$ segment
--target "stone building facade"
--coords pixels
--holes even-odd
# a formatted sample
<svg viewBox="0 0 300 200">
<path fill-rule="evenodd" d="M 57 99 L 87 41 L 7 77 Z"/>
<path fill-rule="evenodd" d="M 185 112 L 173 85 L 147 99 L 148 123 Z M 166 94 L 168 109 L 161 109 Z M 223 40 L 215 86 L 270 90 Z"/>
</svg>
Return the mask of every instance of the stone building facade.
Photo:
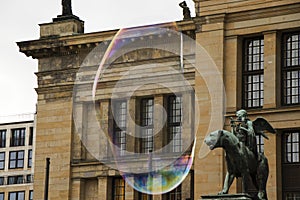
<svg viewBox="0 0 300 200">
<path fill-rule="evenodd" d="M 35 133 L 34 114 L 28 115 L 20 115 L 19 118 L 15 117 L 12 121 L 9 117 L 2 117 L 1 120 L 5 120 L 0 122 L 0 199 L 3 200 L 16 199 L 33 200 L 33 188 L 34 166 L 34 137 Z"/>
<path fill-rule="evenodd" d="M 189 51 L 191 46 L 177 40 L 176 44 L 183 44 L 182 51 L 184 59 L 178 54 L 166 51 L 143 48 L 124 52 L 112 62 L 96 85 L 84 79 L 89 76 L 89 71 L 80 71 L 82 64 L 97 67 L 98 65 L 85 59 L 94 48 L 102 45 L 107 48 L 119 30 L 113 30 L 94 33 L 84 33 L 84 23 L 75 16 L 56 20 L 50 23 L 40 25 L 40 38 L 32 41 L 19 42 L 20 51 L 38 60 L 38 87 L 37 126 L 35 162 L 34 199 L 43 199 L 45 176 L 45 158 L 51 158 L 49 194 L 49 199 L 123 199 L 171 199 L 179 195 L 181 199 L 198 199 L 201 195 L 213 193 L 221 190 L 226 170 L 223 150 L 215 150 L 202 157 L 203 139 L 208 132 L 216 128 L 230 129 L 229 118 L 235 116 L 236 110 L 243 108 L 248 110 L 250 120 L 260 116 L 267 119 L 277 131 L 277 135 L 269 135 L 269 141 L 259 140 L 260 147 L 269 160 L 270 172 L 267 188 L 269 199 L 279 199 L 300 198 L 299 175 L 300 100 L 300 1 L 296 0 L 249 0 L 245 1 L 195 0 L 196 15 L 193 19 L 176 22 L 176 30 L 185 34 L 196 41 L 202 50 Z M 91 152 L 85 144 L 92 144 L 97 135 L 83 139 L 84 132 L 93 132 L 97 126 L 89 120 L 94 114 L 103 132 L 108 135 L 115 131 L 114 127 L 113 108 L 125 110 L 126 115 L 135 120 L 126 122 L 126 131 L 135 137 L 137 130 L 135 123 L 142 126 L 143 105 L 147 105 L 149 110 L 153 110 L 153 130 L 160 132 L 148 142 L 127 136 L 126 143 L 118 142 L 117 146 L 131 152 L 155 151 L 168 143 L 166 125 L 162 124 L 164 114 L 159 107 L 167 108 L 172 98 L 176 105 L 182 104 L 182 121 L 179 126 L 184 136 L 195 133 L 197 140 L 193 168 L 179 187 L 166 195 L 143 196 L 122 180 L 119 171 L 100 161 Z M 217 76 L 206 71 L 199 71 L 197 67 L 210 63 L 215 65 L 224 85 L 224 90 L 218 85 Z M 182 66 L 182 75 L 192 89 L 185 89 L 171 76 L 170 67 L 179 70 Z M 131 83 L 145 86 L 135 91 L 128 100 L 121 94 L 130 91 Z M 126 77 L 120 91 L 113 97 L 114 89 L 119 79 Z M 165 38 L 164 33 L 147 37 L 154 44 L 158 38 Z M 133 41 L 146 39 L 138 35 L 121 39 Z M 235 182 L 230 192 L 240 191 L 240 184 Z M 161 24 L 160 27 L 167 29 L 175 28 L 173 24 Z M 152 79 L 159 80 L 159 84 L 146 85 Z M 162 87 L 161 81 L 169 84 L 172 90 Z M 109 155 L 109 150 L 99 148 L 97 153 L 104 151 Z M 104 58 L 106 49 L 100 49 L 100 53 Z M 78 77 L 82 78 L 80 84 L 76 84 Z M 220 115 L 225 113 L 224 124 Z M 151 70 L 149 77 L 142 76 Z M 192 58 L 193 62 L 187 62 L 188 58 Z M 85 122 L 78 126 L 77 121 Z M 137 67 L 133 72 L 130 67 Z M 210 67 L 201 69 L 209 71 Z M 114 108 L 114 100 L 118 100 Z M 165 43 L 171 43 L 166 38 Z M 216 126 L 211 126 L 216 121 Z"/>
</svg>

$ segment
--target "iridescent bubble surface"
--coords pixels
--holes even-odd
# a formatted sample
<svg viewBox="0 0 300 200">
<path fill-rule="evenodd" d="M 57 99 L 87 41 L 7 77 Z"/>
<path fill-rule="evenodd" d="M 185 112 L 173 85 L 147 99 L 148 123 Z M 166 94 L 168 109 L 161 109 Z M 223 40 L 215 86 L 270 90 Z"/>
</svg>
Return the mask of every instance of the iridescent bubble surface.
<svg viewBox="0 0 300 200">
<path fill-rule="evenodd" d="M 195 141 L 190 155 L 183 155 L 178 158 L 171 164 L 160 169 L 155 171 L 151 170 L 151 166 L 149 166 L 149 173 L 121 173 L 125 181 L 130 185 L 136 190 L 143 193 L 151 194 L 155 195 L 156 194 L 160 194 L 172 191 L 174 189 L 181 184 L 188 174 L 192 166 L 194 155 Z M 149 156 L 149 165 L 151 165 L 150 159 L 154 159 Z"/>
<path fill-rule="evenodd" d="M 193 161 L 195 149 L 195 132 L 199 118 L 193 120 L 194 114 L 199 107 L 197 98 L 191 81 L 186 79 L 185 65 L 189 65 L 197 71 L 198 67 L 194 65 L 197 46 L 194 40 L 181 32 L 177 31 L 177 27 L 173 24 L 165 24 L 158 26 L 141 27 L 130 29 L 121 29 L 113 36 L 102 41 L 89 53 L 78 71 L 73 93 L 73 115 L 76 131 L 89 156 L 96 159 L 110 168 L 118 170 L 128 184 L 140 192 L 151 194 L 162 194 L 172 190 L 181 184 L 190 171 Z M 140 152 L 128 145 L 125 149 L 114 141 L 114 131 L 108 127 L 119 116 L 114 116 L 113 107 L 115 101 L 126 99 L 128 103 L 133 99 L 137 99 L 136 95 L 138 95 L 152 87 L 176 96 L 181 94 L 195 94 L 195 103 L 193 109 L 186 109 L 190 104 L 183 104 L 182 116 L 189 116 L 189 123 L 195 122 L 195 129 L 190 126 L 185 126 L 182 131 L 172 136 L 172 140 L 154 149 L 150 152 Z M 126 123 L 134 127 L 133 133 L 126 128 L 121 130 L 127 138 L 131 138 L 131 145 L 135 144 L 133 140 L 138 141 L 144 138 L 141 133 L 142 127 L 136 121 L 136 116 L 127 114 Z M 159 126 L 153 129 L 152 137 L 159 137 L 167 122 L 166 109 L 162 105 L 154 103 L 155 110 L 163 116 Z M 160 58 L 161 54 L 166 58 L 176 58 L 176 64 L 165 65 Z M 180 140 L 181 151 L 170 151 L 174 142 Z M 208 83 L 212 79 L 205 79 L 205 72 L 198 71 Z M 103 99 L 110 100 L 108 104 L 102 103 Z M 149 56 L 154 58 L 149 63 Z M 137 61 L 131 65 L 132 60 Z M 214 80 L 211 84 L 219 82 Z M 205 51 L 201 46 L 200 51 Z M 187 71 L 189 75 L 193 72 Z M 131 111 L 127 107 L 127 112 Z M 187 119 L 183 118 L 183 123 Z"/>
</svg>

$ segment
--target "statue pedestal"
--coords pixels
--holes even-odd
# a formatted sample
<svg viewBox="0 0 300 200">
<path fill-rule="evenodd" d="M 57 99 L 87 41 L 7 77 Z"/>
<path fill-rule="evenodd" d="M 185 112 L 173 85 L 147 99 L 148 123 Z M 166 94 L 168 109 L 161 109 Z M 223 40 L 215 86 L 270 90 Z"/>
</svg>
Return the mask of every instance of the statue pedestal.
<svg viewBox="0 0 300 200">
<path fill-rule="evenodd" d="M 53 19 L 53 22 L 49 23 L 40 24 L 40 36 L 41 38 L 50 37 L 67 36 L 71 35 L 75 35 L 84 33 L 84 22 L 80 20 L 77 16 L 73 15 L 69 15 L 65 16 L 59 15 L 58 17 Z"/>
<path fill-rule="evenodd" d="M 239 194 L 230 194 L 214 195 L 207 195 L 201 196 L 201 199 L 214 200 L 252 200 L 251 196 L 247 195 L 249 194 L 244 194 L 243 193 Z"/>
</svg>

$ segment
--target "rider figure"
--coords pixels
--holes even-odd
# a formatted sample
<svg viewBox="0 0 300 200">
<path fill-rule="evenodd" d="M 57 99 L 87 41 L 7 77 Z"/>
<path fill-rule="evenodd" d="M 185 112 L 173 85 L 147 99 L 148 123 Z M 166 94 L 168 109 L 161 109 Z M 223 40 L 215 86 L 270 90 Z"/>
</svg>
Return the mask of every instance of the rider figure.
<svg viewBox="0 0 300 200">
<path fill-rule="evenodd" d="M 241 142 L 249 148 L 249 150 L 253 152 L 258 159 L 258 154 L 257 149 L 255 132 L 253 127 L 252 122 L 248 117 L 247 112 L 247 111 L 242 109 L 236 112 L 237 119 L 235 120 L 232 119 L 231 121 L 231 125 L 233 129 L 233 133 L 237 136 L 240 141 Z"/>
</svg>

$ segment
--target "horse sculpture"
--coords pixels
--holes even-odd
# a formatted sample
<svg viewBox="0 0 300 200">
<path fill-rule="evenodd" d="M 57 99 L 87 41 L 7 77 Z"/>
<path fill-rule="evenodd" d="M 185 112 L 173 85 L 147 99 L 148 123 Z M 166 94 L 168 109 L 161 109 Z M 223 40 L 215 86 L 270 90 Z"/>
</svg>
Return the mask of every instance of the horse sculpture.
<svg viewBox="0 0 300 200">
<path fill-rule="evenodd" d="M 258 199 L 263 200 L 261 199 L 267 200 L 266 185 L 269 171 L 267 158 L 260 152 L 260 160 L 258 161 L 255 156 L 254 153 L 249 150 L 249 148 L 242 144 L 235 135 L 228 131 L 224 130 L 219 130 L 211 133 L 206 137 L 204 142 L 208 145 L 211 150 L 219 147 L 224 149 L 226 153 L 227 172 L 224 183 L 223 190 L 218 194 L 227 194 L 230 187 L 235 177 L 242 177 L 243 187 L 243 193 L 247 193 L 249 180 L 252 180 L 253 184 L 258 190 Z"/>
<path fill-rule="evenodd" d="M 256 147 L 256 141 L 251 143 L 250 147 L 249 142 L 242 140 L 238 137 L 238 133 L 234 131 L 230 132 L 225 130 L 219 130 L 212 132 L 206 137 L 204 141 L 209 147 L 212 150 L 216 148 L 222 148 L 226 151 L 226 155 L 227 173 L 225 179 L 223 189 L 218 194 L 227 194 L 232 183 L 235 177 L 242 177 L 242 187 L 243 193 L 248 193 L 248 185 L 251 181 L 258 191 L 257 199 L 262 200 L 267 200 L 266 186 L 269 172 L 268 161 L 264 154 L 259 152 L 255 149 L 254 151 L 253 147 L 257 148 Z M 269 123 L 265 119 L 261 118 L 257 118 L 253 123 L 253 133 L 255 139 L 255 135 L 261 135 L 267 139 L 269 138 L 263 133 L 266 130 L 272 133 L 275 133 L 275 131 Z M 253 141 L 253 137 L 247 137 L 247 135 L 244 137 L 250 139 Z M 246 122 L 252 127 L 252 122 Z M 237 120 L 240 122 L 240 119 Z M 246 128 L 243 129 L 247 130 Z"/>
</svg>

